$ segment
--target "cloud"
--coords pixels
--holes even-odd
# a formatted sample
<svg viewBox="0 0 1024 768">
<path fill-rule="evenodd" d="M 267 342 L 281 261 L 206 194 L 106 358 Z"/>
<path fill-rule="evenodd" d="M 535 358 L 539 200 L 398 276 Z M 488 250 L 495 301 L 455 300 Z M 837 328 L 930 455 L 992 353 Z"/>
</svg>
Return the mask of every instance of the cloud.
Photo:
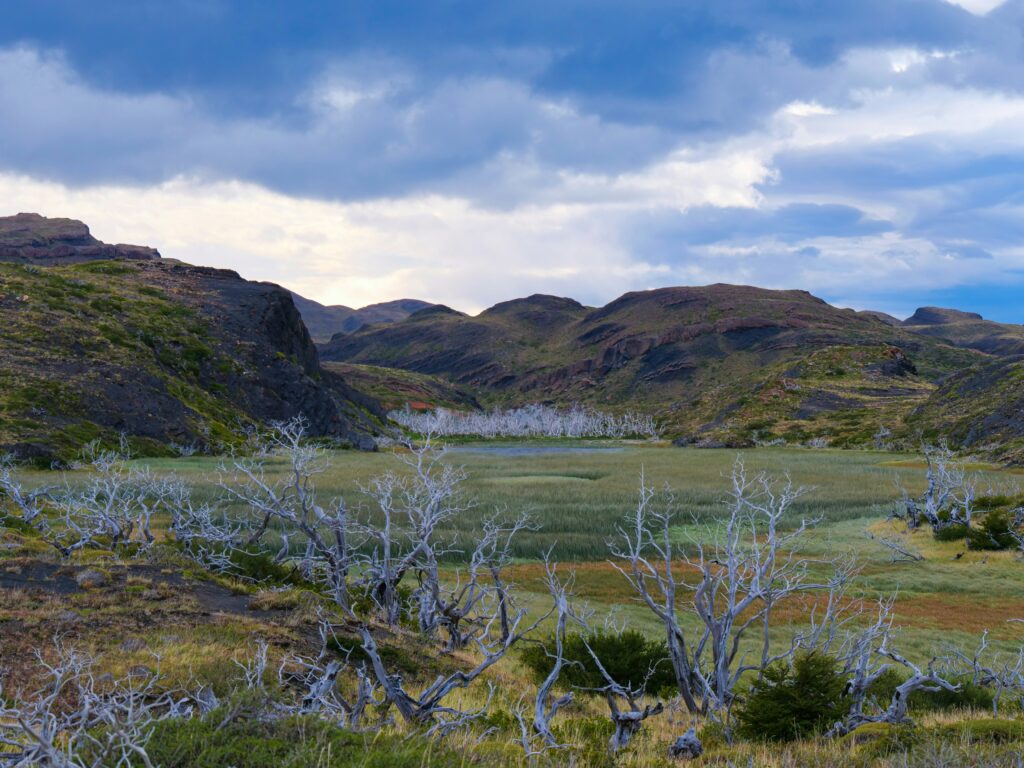
<svg viewBox="0 0 1024 768">
<path fill-rule="evenodd" d="M 815 290 L 830 298 L 863 302 L 899 286 L 903 300 L 960 286 L 1021 282 L 1024 80 L 1018 36 L 1024 10 L 1020 3 L 870 0 L 857 3 L 733 0 L 689 4 L 579 5 L 524 2 L 497 8 L 455 2 L 431 11 L 383 0 L 363 12 L 335 3 L 315 20 L 293 17 L 294 30 L 252 6 L 239 36 L 241 5 L 226 2 L 155 4 L 145 24 L 99 0 L 90 16 L 72 6 L 48 27 L 29 8 L 16 10 L 0 38 L 0 198 L 13 208 L 83 218 L 104 238 L 156 244 L 170 257 L 235 268 L 247 276 L 275 280 L 322 301 L 361 304 L 409 294 L 471 310 L 517 295 L 543 290 L 599 304 L 626 290 L 676 283 L 741 282 Z M 124 47 L 108 45 L 115 30 Z"/>
<path fill-rule="evenodd" d="M 545 169 L 541 184 L 561 173 L 616 173 L 643 165 L 671 148 L 671 139 L 654 128 L 610 124 L 575 110 L 572 105 L 538 97 L 523 83 L 504 79 L 469 77 L 439 81 L 426 86 L 411 73 L 393 64 L 390 72 L 367 80 L 364 61 L 334 69 L 296 97 L 306 113 L 302 120 L 217 117 L 186 97 L 151 94 L 140 95 L 95 89 L 80 79 L 61 56 L 24 48 L 0 50 L 0 99 L 5 106 L 5 118 L 0 124 L 0 162 L 5 169 L 77 184 L 104 182 L 157 183 L 180 175 L 251 181 L 287 193 L 337 199 L 371 198 L 451 188 L 461 179 L 473 180 L 475 170 L 487 165 L 533 164 Z"/>
<path fill-rule="evenodd" d="M 947 0 L 952 4 L 962 7 L 972 13 L 979 15 L 984 15 L 1003 4 L 1006 0 Z"/>
</svg>

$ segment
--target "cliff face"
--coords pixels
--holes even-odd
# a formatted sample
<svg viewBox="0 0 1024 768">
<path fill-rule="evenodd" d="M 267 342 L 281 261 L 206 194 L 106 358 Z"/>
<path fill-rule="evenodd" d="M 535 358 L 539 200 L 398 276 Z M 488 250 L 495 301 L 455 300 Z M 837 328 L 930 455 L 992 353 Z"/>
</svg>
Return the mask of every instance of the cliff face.
<svg viewBox="0 0 1024 768">
<path fill-rule="evenodd" d="M 369 449 L 381 410 L 375 401 L 352 391 L 338 375 L 321 370 L 317 351 L 288 292 L 277 285 L 247 281 L 231 271 L 192 266 L 160 258 L 154 250 L 95 243 L 82 224 L 36 219 L 18 215 L 20 230 L 14 237 L 8 224 L 0 265 L 0 448 L 42 461 L 73 456 L 84 442 L 124 433 L 137 442 L 137 449 L 157 453 L 172 444 L 214 448 L 237 439 L 245 425 L 304 416 L 312 433 Z M 84 256 L 88 253 L 102 254 L 102 261 Z"/>
</svg>

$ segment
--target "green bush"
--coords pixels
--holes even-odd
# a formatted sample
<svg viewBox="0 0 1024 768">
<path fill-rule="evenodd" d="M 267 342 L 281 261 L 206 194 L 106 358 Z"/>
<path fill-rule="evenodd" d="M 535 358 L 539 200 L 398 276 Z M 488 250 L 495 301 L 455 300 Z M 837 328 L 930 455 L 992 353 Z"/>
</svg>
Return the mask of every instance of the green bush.
<svg viewBox="0 0 1024 768">
<path fill-rule="evenodd" d="M 999 509 L 1008 509 L 1017 506 L 1024 505 L 1024 496 L 1012 496 L 1004 494 L 991 495 L 981 496 L 975 499 L 974 504 L 975 509 L 982 511 L 989 511 Z"/>
<path fill-rule="evenodd" d="M 846 710 L 844 693 L 846 682 L 838 670 L 835 660 L 823 654 L 809 653 L 797 656 L 791 666 L 781 663 L 770 666 L 765 672 L 763 677 L 752 685 L 750 692 L 737 710 L 738 734 L 744 738 L 774 741 L 787 741 L 807 737 L 821 732 L 844 715 Z"/>
<path fill-rule="evenodd" d="M 936 540 L 946 542 L 956 541 L 965 539 L 969 533 L 969 527 L 958 523 L 945 526 L 934 531 L 934 536 Z"/>
<path fill-rule="evenodd" d="M 633 687 L 645 687 L 646 692 L 655 693 L 673 690 L 676 683 L 665 643 L 650 639 L 637 630 L 631 630 L 615 633 L 598 630 L 588 635 L 568 634 L 564 646 L 564 658 L 568 663 L 562 669 L 560 680 L 562 684 L 587 688 L 600 688 L 606 684 L 586 647 L 588 643 L 601 663 L 616 682 Z M 553 660 L 547 653 L 554 650 L 554 637 L 541 644 L 530 645 L 522 651 L 521 658 L 540 683 L 553 669 Z"/>
<path fill-rule="evenodd" d="M 968 545 L 973 550 L 1003 550 L 1017 547 L 1017 541 L 1014 535 L 1015 529 L 1009 513 L 1003 510 L 995 510 L 986 514 L 979 528 L 970 530 L 967 537 Z"/>
</svg>

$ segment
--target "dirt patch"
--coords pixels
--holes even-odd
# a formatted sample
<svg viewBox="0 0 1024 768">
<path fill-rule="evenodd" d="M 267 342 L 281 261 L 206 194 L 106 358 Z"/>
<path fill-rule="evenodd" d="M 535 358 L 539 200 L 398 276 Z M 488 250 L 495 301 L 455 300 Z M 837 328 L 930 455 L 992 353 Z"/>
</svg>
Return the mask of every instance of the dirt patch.
<svg viewBox="0 0 1024 768">
<path fill-rule="evenodd" d="M 192 598 L 205 614 L 223 613 L 270 619 L 282 614 L 281 610 L 257 610 L 250 607 L 253 595 L 238 594 L 223 585 L 211 582 L 186 579 L 180 573 L 149 565 L 128 565 L 102 569 L 109 576 L 109 583 L 98 591 L 125 591 L 131 586 L 148 585 L 148 589 L 156 590 L 172 588 L 176 596 Z M 36 591 L 55 596 L 73 595 L 83 591 L 76 579 L 79 573 L 91 569 L 86 566 L 64 565 L 39 561 L 33 561 L 26 563 L 13 563 L 0 570 L 0 590 L 18 590 L 31 593 Z"/>
</svg>

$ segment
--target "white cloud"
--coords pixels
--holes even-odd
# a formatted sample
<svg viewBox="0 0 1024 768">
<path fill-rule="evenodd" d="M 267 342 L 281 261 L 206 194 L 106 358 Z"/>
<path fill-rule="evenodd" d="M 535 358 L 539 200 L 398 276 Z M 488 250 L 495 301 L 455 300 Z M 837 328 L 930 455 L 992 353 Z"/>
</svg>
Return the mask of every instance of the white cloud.
<svg viewBox="0 0 1024 768">
<path fill-rule="evenodd" d="M 1005 0 L 945 0 L 951 4 L 959 6 L 977 15 L 984 15 L 998 7 L 1004 4 Z"/>
</svg>

